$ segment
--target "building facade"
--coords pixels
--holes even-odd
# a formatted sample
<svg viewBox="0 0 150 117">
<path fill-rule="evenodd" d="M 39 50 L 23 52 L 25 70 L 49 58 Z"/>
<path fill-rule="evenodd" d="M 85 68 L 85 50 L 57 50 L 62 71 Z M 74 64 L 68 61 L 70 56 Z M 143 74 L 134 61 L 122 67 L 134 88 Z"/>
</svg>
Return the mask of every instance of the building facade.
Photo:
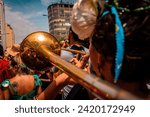
<svg viewBox="0 0 150 117">
<path fill-rule="evenodd" d="M 4 4 L 3 0 L 0 0 L 0 43 L 3 47 L 5 50 L 6 46 L 6 42 L 5 44 L 6 40 L 6 36 L 5 25 L 5 13 Z"/>
<path fill-rule="evenodd" d="M 66 3 L 61 1 L 61 2 L 51 4 L 50 6 L 49 4 L 47 11 L 48 9 L 48 16 L 49 28 L 49 32 L 53 35 L 59 40 L 65 39 L 68 35 L 68 33 L 70 26 L 70 18 L 73 5 L 74 4 L 68 3 Z"/>
<path fill-rule="evenodd" d="M 15 38 L 13 28 L 8 24 L 6 24 L 6 48 L 10 48 L 14 45 L 15 41 Z"/>
</svg>

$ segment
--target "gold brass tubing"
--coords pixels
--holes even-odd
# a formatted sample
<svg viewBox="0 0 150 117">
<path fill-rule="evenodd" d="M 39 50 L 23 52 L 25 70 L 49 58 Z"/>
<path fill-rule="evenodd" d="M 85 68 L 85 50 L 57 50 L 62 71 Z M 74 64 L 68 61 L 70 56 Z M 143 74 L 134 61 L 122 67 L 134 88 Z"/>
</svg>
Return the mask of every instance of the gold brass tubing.
<svg viewBox="0 0 150 117">
<path fill-rule="evenodd" d="M 61 50 L 68 51 L 74 53 L 84 55 L 88 53 L 82 51 L 76 50 L 65 48 L 61 48 Z"/>
<path fill-rule="evenodd" d="M 46 58 L 46 60 L 50 62 L 54 65 L 58 66 L 67 74 L 83 86 L 87 88 L 88 89 L 93 92 L 100 97 L 103 97 L 105 99 L 136 99 L 140 99 L 132 94 L 120 88 L 116 87 L 116 86 L 97 77 L 93 75 L 87 73 L 82 70 L 83 69 L 78 68 L 70 63 L 69 63 L 64 60 L 60 58 L 60 56 L 52 52 L 51 51 L 48 47 L 44 45 L 40 45 L 37 49 L 38 52 Z"/>
</svg>

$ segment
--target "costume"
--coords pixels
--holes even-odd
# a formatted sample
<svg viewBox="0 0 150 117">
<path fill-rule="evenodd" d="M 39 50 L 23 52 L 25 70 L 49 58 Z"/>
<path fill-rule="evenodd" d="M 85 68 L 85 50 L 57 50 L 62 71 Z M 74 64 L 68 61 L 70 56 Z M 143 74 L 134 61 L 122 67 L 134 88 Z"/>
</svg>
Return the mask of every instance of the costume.
<svg viewBox="0 0 150 117">
<path fill-rule="evenodd" d="M 42 84 L 41 80 L 40 80 L 38 75 L 33 75 L 34 77 L 34 89 L 30 92 L 21 96 L 17 94 L 19 93 L 15 91 L 14 88 L 8 79 L 7 79 L 1 83 L 1 87 L 8 87 L 8 86 L 12 89 L 13 93 L 13 94 L 10 99 L 13 100 L 30 100 L 34 98 L 37 94 L 37 87 L 41 86 Z"/>
<path fill-rule="evenodd" d="M 11 77 L 9 71 L 9 61 L 2 59 L 0 59 L 0 83 L 6 79 L 9 79 Z"/>
</svg>

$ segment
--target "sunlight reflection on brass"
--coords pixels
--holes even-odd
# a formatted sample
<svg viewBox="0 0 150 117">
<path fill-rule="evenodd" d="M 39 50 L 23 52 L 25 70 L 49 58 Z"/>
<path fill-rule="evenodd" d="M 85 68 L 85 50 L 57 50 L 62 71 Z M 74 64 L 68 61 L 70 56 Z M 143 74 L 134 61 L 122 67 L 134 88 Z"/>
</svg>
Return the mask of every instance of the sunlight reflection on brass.
<svg viewBox="0 0 150 117">
<path fill-rule="evenodd" d="M 60 53 L 61 49 L 59 42 L 54 36 L 49 33 L 45 32 L 36 32 L 32 33 L 25 38 L 21 44 L 20 51 L 21 58 L 24 63 L 30 68 L 34 70 L 39 70 L 37 71 L 45 70 L 54 65 L 54 66 L 58 67 L 57 66 L 61 69 L 67 74 L 75 80 L 80 84 L 93 93 L 97 96 L 106 99 L 139 99 L 139 98 L 124 90 L 118 87 L 91 74 L 89 74 L 81 69 L 64 60 L 60 57 Z"/>
<path fill-rule="evenodd" d="M 42 35 L 40 35 L 37 37 L 39 41 L 43 41 L 44 40 L 44 36 Z"/>
</svg>

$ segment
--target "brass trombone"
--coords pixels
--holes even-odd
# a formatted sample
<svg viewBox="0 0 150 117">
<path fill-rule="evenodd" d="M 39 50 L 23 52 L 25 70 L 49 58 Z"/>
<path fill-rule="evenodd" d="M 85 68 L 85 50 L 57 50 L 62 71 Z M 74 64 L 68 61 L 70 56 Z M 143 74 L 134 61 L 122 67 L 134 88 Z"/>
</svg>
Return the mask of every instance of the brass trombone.
<svg viewBox="0 0 150 117">
<path fill-rule="evenodd" d="M 21 52 L 20 53 L 22 60 L 29 68 L 39 70 L 43 70 L 48 68 L 53 65 L 58 66 L 67 74 L 83 86 L 95 94 L 96 96 L 101 97 L 105 99 L 139 99 L 139 98 L 126 91 L 115 86 L 114 85 L 102 80 L 99 78 L 93 75 L 87 73 L 73 65 L 60 58 L 59 54 L 61 49 L 60 45 L 58 41 L 54 36 L 49 33 L 39 31 L 41 32 L 36 32 L 32 33 L 29 35 L 22 41 L 20 49 Z"/>
<path fill-rule="evenodd" d="M 74 53 L 83 55 L 88 54 L 86 52 L 82 51 L 76 50 L 65 48 L 61 48 L 61 50 L 62 50 Z"/>
</svg>

